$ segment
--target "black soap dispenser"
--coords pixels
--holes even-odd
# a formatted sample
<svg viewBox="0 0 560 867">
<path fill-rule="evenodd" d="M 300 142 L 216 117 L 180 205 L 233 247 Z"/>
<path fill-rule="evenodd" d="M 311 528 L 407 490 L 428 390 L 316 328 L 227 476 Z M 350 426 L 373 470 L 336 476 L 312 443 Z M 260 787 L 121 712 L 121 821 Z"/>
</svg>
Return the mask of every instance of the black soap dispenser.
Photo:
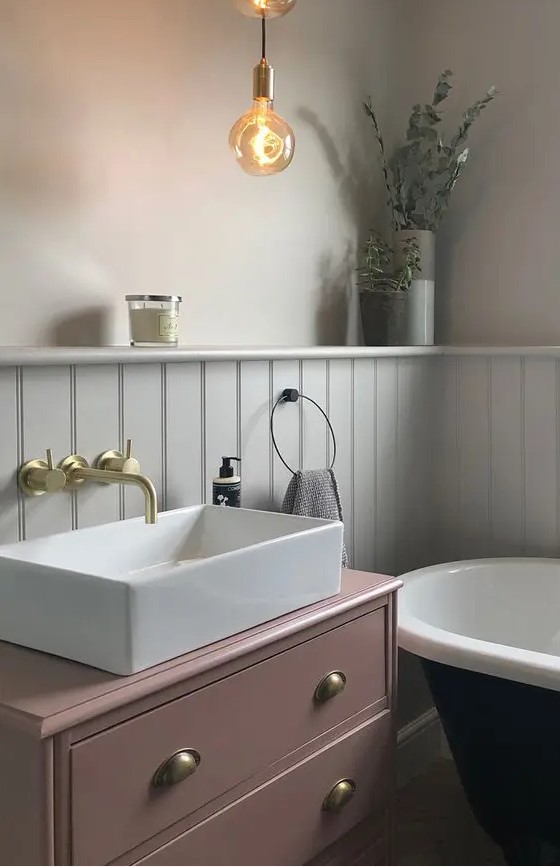
<svg viewBox="0 0 560 867">
<path fill-rule="evenodd" d="M 232 461 L 240 462 L 241 459 L 237 457 L 222 457 L 222 465 L 219 470 L 219 476 L 213 479 L 213 494 L 212 501 L 214 505 L 239 508 L 241 504 L 241 480 L 240 476 L 234 474 L 234 469 L 231 465 Z"/>
</svg>

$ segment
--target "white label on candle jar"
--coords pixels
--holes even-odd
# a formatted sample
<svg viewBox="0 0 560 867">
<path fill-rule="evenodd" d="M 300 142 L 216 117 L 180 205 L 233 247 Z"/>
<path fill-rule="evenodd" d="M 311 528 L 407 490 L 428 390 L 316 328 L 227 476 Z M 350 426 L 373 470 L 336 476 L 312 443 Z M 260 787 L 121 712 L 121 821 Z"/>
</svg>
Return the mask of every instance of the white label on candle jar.
<svg viewBox="0 0 560 867">
<path fill-rule="evenodd" d="M 159 314 L 159 336 L 167 340 L 177 340 L 178 334 L 179 320 L 177 314 L 163 314 Z"/>
</svg>

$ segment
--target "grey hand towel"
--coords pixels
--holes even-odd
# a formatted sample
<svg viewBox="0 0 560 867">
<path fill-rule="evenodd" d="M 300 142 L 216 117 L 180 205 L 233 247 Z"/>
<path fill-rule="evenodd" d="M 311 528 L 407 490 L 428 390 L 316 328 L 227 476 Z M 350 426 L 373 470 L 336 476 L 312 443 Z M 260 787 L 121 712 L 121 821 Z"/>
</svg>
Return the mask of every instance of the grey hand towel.
<svg viewBox="0 0 560 867">
<path fill-rule="evenodd" d="M 330 469 L 298 471 L 293 476 L 288 486 L 282 507 L 284 513 L 310 517 L 343 521 L 343 513 L 338 485 L 334 472 Z M 346 550 L 343 545 L 342 560 L 342 567 L 348 567 L 348 560 Z"/>
</svg>

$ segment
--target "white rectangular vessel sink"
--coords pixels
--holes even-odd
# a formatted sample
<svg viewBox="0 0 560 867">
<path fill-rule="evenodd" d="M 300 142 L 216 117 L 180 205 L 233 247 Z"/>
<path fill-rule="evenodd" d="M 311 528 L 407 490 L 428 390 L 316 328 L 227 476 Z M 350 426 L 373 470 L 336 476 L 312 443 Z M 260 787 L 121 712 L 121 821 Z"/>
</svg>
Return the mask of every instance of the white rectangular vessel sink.
<svg viewBox="0 0 560 867">
<path fill-rule="evenodd" d="M 142 517 L 0 547 L 0 638 L 123 675 L 133 673 L 339 593 L 343 527 L 341 523 L 282 514 L 209 506 L 197 506 L 161 514 L 156 525 L 147 525 Z"/>
</svg>

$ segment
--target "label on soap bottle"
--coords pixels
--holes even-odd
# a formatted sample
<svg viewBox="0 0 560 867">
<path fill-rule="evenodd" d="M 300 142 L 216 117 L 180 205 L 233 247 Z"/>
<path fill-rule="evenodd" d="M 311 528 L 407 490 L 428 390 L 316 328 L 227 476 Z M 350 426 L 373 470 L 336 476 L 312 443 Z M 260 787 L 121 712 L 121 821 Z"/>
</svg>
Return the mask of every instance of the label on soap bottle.
<svg viewBox="0 0 560 867">
<path fill-rule="evenodd" d="M 218 506 L 239 508 L 241 504 L 241 483 L 238 481 L 230 483 L 213 483 L 213 504 Z"/>
</svg>

